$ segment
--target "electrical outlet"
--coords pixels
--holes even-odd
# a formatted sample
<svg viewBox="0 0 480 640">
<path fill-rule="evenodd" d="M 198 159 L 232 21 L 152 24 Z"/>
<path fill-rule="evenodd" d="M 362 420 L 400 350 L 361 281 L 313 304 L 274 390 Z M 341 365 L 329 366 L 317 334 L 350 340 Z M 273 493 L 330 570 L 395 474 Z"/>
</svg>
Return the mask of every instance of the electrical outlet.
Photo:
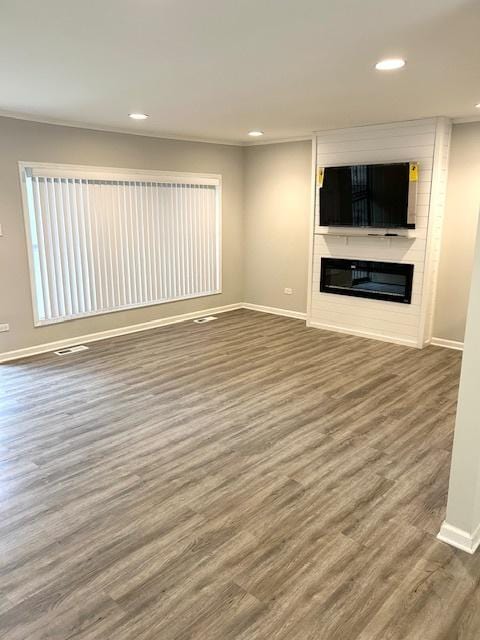
<svg viewBox="0 0 480 640">
<path fill-rule="evenodd" d="M 284 294 L 290 295 L 293 294 L 293 289 L 288 287 L 284 289 Z"/>
<path fill-rule="evenodd" d="M 4 323 L 6 324 L 0 324 L 0 332 L 5 332 L 10 330 L 9 324 Z"/>
</svg>

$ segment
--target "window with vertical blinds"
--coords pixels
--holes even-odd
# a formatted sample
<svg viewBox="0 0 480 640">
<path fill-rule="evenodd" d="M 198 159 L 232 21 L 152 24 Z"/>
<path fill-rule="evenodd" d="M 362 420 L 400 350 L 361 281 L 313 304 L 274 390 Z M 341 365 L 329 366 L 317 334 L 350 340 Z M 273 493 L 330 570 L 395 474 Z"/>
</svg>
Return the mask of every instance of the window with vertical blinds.
<svg viewBox="0 0 480 640">
<path fill-rule="evenodd" d="M 32 282 L 35 324 L 43 325 L 96 314 L 219 293 L 221 289 L 220 245 L 221 185 L 220 177 L 191 174 L 155 174 L 45 165 L 21 164 L 21 171 Z"/>
</svg>

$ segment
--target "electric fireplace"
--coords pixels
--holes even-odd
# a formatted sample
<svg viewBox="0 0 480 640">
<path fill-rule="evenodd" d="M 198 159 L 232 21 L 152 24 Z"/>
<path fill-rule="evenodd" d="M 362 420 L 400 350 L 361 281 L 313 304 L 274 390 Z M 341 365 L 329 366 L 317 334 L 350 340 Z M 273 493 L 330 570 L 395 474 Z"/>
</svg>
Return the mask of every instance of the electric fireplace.
<svg viewBox="0 0 480 640">
<path fill-rule="evenodd" d="M 329 258 L 321 258 L 321 267 L 320 291 L 334 294 L 368 298 L 407 304 L 411 304 L 412 286 L 414 265 L 410 264 Z"/>
</svg>

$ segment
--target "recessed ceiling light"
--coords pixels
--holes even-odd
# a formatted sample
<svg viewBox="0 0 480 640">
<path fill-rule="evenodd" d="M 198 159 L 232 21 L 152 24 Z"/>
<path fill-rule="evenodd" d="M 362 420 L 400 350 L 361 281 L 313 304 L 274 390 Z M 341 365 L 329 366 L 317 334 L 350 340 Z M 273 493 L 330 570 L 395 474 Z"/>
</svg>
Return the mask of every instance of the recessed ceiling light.
<svg viewBox="0 0 480 640">
<path fill-rule="evenodd" d="M 385 59 L 378 62 L 375 66 L 376 69 L 381 71 L 394 70 L 399 69 L 405 66 L 406 62 L 404 59 L 398 58 L 392 58 L 388 59 Z"/>
<path fill-rule="evenodd" d="M 263 136 L 264 134 L 264 132 L 259 130 L 253 130 L 249 132 L 248 131 L 248 135 L 252 137 L 256 137 Z"/>
<path fill-rule="evenodd" d="M 129 117 L 135 120 L 144 120 L 148 118 L 149 117 L 147 114 L 141 113 L 131 113 L 130 112 Z"/>
<path fill-rule="evenodd" d="M 480 103 L 478 103 L 474 106 L 478 109 L 480 109 Z"/>
</svg>

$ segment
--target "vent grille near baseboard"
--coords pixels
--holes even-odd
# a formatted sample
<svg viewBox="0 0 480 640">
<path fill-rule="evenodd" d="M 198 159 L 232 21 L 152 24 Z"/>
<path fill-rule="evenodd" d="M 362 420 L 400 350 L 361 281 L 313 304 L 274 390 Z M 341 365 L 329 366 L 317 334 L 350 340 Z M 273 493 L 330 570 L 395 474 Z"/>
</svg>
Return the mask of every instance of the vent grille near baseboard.
<svg viewBox="0 0 480 640">
<path fill-rule="evenodd" d="M 70 347 L 53 352 L 57 355 L 62 356 L 86 350 L 88 350 L 88 347 L 84 345 L 80 345 L 76 346 Z"/>
<path fill-rule="evenodd" d="M 207 323 L 215 320 L 218 318 L 215 316 L 205 316 L 207 317 L 198 318 L 192 321 L 199 324 Z"/>
</svg>

